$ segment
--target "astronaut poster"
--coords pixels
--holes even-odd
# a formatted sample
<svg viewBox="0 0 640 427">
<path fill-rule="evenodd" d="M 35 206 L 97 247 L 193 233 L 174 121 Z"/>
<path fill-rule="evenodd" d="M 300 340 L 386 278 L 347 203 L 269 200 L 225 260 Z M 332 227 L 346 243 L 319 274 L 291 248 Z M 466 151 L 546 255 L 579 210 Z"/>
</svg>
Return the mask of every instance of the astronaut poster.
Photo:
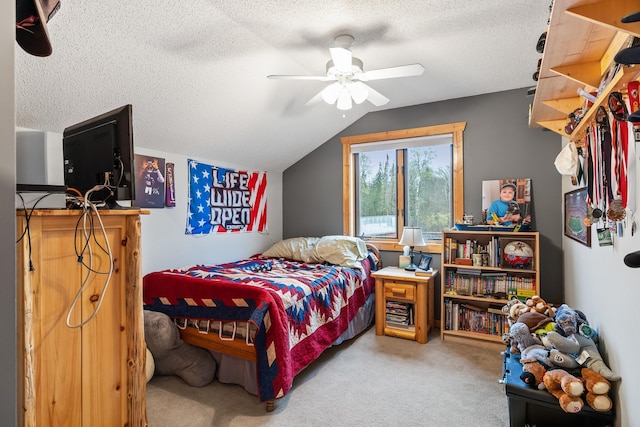
<svg viewBox="0 0 640 427">
<path fill-rule="evenodd" d="M 165 199 L 165 179 L 164 175 L 165 167 L 165 158 L 135 154 L 135 199 L 132 206 L 144 208 L 163 208 Z"/>
</svg>

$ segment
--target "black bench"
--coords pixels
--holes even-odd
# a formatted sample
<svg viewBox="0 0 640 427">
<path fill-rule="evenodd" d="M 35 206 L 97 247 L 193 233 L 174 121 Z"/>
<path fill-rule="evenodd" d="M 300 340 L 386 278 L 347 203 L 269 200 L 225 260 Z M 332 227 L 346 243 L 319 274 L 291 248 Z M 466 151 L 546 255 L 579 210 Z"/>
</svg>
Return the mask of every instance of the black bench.
<svg viewBox="0 0 640 427">
<path fill-rule="evenodd" d="M 531 387 L 524 383 L 520 378 L 523 371 L 520 361 L 520 355 L 511 354 L 508 350 L 504 352 L 503 381 L 508 402 L 510 422 L 510 427 L 523 427 L 527 426 L 546 427 L 556 426 L 569 427 L 595 427 L 614 426 L 615 416 L 614 410 L 603 412 L 595 411 L 585 403 L 581 411 L 577 413 L 566 413 L 560 407 L 556 398 L 547 391 Z"/>
</svg>

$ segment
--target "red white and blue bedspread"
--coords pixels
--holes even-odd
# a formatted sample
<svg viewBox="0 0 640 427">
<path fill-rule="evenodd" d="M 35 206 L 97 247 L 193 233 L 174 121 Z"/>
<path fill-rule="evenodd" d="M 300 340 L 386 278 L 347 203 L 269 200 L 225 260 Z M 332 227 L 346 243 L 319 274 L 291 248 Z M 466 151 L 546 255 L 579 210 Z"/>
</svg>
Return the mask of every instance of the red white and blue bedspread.
<svg viewBox="0 0 640 427">
<path fill-rule="evenodd" d="M 223 321 L 247 321 L 256 325 L 255 347 L 259 398 L 264 401 L 284 396 L 291 387 L 294 376 L 314 360 L 340 336 L 374 288 L 374 280 L 370 276 L 369 260 L 363 261 L 364 271 L 331 265 L 313 264 L 257 256 L 250 259 L 212 266 L 199 265 L 187 269 L 158 271 L 144 275 L 143 288 L 145 309 L 162 312 L 174 318 Z"/>
</svg>

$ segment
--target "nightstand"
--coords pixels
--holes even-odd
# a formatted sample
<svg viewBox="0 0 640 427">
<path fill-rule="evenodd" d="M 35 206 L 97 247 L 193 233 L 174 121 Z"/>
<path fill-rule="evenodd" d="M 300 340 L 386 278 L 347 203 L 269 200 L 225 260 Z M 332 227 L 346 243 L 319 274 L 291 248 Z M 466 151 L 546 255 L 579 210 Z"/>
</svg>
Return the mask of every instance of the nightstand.
<svg viewBox="0 0 640 427">
<path fill-rule="evenodd" d="M 433 270 L 430 275 L 418 276 L 414 272 L 396 267 L 386 267 L 378 271 L 372 273 L 376 286 L 376 310 L 375 314 L 376 326 L 376 335 L 385 335 L 414 340 L 420 343 L 426 343 L 428 333 L 434 324 L 434 278 L 438 275 L 438 270 Z"/>
</svg>

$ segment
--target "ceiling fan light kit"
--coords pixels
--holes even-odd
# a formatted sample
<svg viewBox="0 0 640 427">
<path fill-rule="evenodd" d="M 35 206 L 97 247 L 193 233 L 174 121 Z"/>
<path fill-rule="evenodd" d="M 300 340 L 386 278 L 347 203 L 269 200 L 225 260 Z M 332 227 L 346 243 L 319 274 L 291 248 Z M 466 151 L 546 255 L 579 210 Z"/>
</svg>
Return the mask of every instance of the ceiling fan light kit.
<svg viewBox="0 0 640 427">
<path fill-rule="evenodd" d="M 363 82 L 367 81 L 401 77 L 417 76 L 423 74 L 425 68 L 420 64 L 414 64 L 380 69 L 364 72 L 363 63 L 360 59 L 353 57 L 349 49 L 354 39 L 352 35 L 344 34 L 336 36 L 334 40 L 337 47 L 330 48 L 331 60 L 326 63 L 326 76 L 271 75 L 267 78 L 276 79 L 314 80 L 332 82 L 306 104 L 311 104 L 320 99 L 331 105 L 336 104 L 337 108 L 344 111 L 352 108 L 354 102 L 360 104 L 367 100 L 377 107 L 388 103 L 389 99 Z"/>
</svg>

